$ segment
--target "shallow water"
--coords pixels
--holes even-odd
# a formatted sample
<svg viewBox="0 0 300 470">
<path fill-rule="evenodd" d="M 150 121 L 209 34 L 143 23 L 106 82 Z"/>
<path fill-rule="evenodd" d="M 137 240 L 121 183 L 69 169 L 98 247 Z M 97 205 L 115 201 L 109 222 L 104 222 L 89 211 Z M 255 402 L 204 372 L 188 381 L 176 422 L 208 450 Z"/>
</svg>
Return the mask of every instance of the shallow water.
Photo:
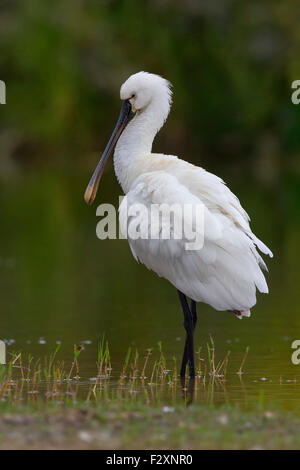
<svg viewBox="0 0 300 470">
<path fill-rule="evenodd" d="M 80 378 L 76 385 L 83 397 L 88 391 L 93 377 L 97 374 L 96 362 L 98 340 L 104 335 L 109 342 L 112 365 L 111 377 L 107 386 L 114 393 L 149 396 L 166 404 L 182 400 L 182 389 L 178 380 L 175 387 L 158 381 L 154 388 L 140 382 L 120 388 L 119 378 L 128 347 L 137 348 L 142 358 L 148 348 L 154 348 L 153 357 L 157 354 L 157 343 L 161 340 L 168 367 L 173 368 L 172 359 L 175 355 L 179 367 L 184 341 L 183 321 L 176 292 L 172 286 L 134 261 L 125 240 L 111 240 L 101 241 L 96 238 L 96 205 L 89 208 L 83 203 L 83 194 L 89 175 L 48 174 L 23 174 L 1 183 L 0 198 L 1 222 L 0 271 L 1 309 L 0 338 L 8 340 L 6 352 L 21 351 L 32 354 L 35 358 L 44 357 L 55 349 L 57 342 L 63 343 L 57 358 L 71 364 L 74 344 L 84 344 L 84 349 L 80 355 Z M 216 360 L 221 360 L 231 350 L 226 381 L 221 383 L 207 379 L 205 384 L 196 381 L 194 400 L 206 403 L 237 403 L 245 409 L 264 404 L 288 410 L 300 411 L 300 367 L 291 363 L 291 341 L 300 338 L 299 293 L 299 221 L 292 211 L 282 210 L 282 206 L 272 195 L 257 191 L 249 183 L 249 187 L 233 187 L 252 216 L 254 231 L 274 250 L 275 258 L 268 261 L 270 296 L 261 295 L 250 319 L 239 320 L 229 313 L 217 312 L 203 304 L 198 304 L 199 318 L 195 339 L 196 349 L 201 344 L 204 350 L 211 334 L 214 339 Z M 103 180 L 98 202 L 117 202 L 120 191 L 110 172 Z M 236 374 L 248 345 L 250 349 L 242 377 Z"/>
</svg>

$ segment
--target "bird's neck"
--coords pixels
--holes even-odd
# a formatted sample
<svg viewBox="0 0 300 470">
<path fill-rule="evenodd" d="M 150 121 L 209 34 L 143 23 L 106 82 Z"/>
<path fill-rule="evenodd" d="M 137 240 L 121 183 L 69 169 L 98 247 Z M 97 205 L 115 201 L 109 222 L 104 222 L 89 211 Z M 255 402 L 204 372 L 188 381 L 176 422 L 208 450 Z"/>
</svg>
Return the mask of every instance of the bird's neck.
<svg viewBox="0 0 300 470">
<path fill-rule="evenodd" d="M 154 104 L 148 106 L 148 108 L 138 113 L 128 125 L 121 136 L 117 144 L 114 155 L 114 167 L 117 178 L 124 192 L 128 192 L 133 182 L 143 171 L 143 167 L 142 162 L 145 157 L 151 153 L 153 141 L 157 132 L 163 125 L 165 118 L 157 113 Z"/>
</svg>

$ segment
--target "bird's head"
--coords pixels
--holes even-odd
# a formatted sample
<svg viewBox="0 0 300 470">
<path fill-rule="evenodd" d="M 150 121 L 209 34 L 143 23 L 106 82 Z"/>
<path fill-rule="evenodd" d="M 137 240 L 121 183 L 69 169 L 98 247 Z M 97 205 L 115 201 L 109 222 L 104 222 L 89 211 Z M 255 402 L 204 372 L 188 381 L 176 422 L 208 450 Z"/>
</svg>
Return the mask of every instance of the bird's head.
<svg viewBox="0 0 300 470">
<path fill-rule="evenodd" d="M 156 112 L 163 112 L 165 118 L 167 117 L 171 103 L 171 94 L 170 83 L 159 75 L 148 73 L 142 71 L 130 76 L 121 87 L 120 92 L 120 97 L 122 101 L 127 100 L 129 101 L 134 112 L 143 112 L 150 104 L 154 104 L 156 108 Z"/>
<path fill-rule="evenodd" d="M 121 87 L 120 91 L 120 95 L 122 102 L 121 110 L 118 121 L 109 141 L 96 168 L 85 192 L 84 198 L 87 204 L 92 204 L 95 198 L 100 181 L 107 161 L 128 123 L 136 114 L 136 118 L 147 110 L 151 109 L 153 114 L 155 114 L 155 121 L 156 131 L 160 129 L 168 115 L 170 109 L 172 98 L 172 94 L 170 88 L 170 83 L 159 75 L 143 72 L 138 72 L 127 79 Z"/>
</svg>

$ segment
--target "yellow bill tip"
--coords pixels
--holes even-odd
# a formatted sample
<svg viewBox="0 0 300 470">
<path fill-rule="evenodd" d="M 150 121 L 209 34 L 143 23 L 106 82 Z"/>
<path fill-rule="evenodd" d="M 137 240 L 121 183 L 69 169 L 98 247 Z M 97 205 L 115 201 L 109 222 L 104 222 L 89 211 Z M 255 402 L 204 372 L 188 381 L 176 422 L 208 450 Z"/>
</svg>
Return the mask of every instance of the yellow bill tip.
<svg viewBox="0 0 300 470">
<path fill-rule="evenodd" d="M 86 203 L 86 204 L 91 205 L 94 201 L 95 197 L 95 193 L 93 191 L 93 186 L 92 188 L 89 184 L 88 187 L 87 187 L 84 195 L 84 199 Z"/>
</svg>

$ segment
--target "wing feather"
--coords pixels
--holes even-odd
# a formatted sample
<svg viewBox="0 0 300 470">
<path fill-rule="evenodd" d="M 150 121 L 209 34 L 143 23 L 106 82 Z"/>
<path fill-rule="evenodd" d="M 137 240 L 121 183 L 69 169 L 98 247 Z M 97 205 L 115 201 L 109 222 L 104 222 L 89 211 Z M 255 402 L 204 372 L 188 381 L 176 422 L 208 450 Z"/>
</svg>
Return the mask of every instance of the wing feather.
<svg viewBox="0 0 300 470">
<path fill-rule="evenodd" d="M 166 278 L 177 288 L 196 301 L 201 301 L 209 304 L 218 310 L 229 310 L 248 311 L 256 302 L 256 289 L 265 293 L 269 291 L 262 270 L 267 267 L 256 249 L 272 256 L 271 251 L 252 233 L 249 223 L 249 217 L 237 198 L 229 189 L 220 178 L 175 157 L 169 157 L 169 165 L 165 164 L 163 170 L 156 169 L 155 158 L 151 171 L 143 174 L 137 178 L 119 208 L 121 231 L 126 235 L 128 224 L 135 216 L 128 217 L 128 207 L 137 204 L 143 204 L 150 212 L 151 204 L 181 204 L 202 205 L 204 212 L 204 243 L 201 249 L 188 252 L 185 248 L 188 241 L 185 237 L 178 239 L 174 239 L 174 226 L 171 231 L 173 235 L 170 240 L 150 239 L 151 224 L 149 216 L 146 223 L 148 238 L 128 239 L 134 257 L 162 277 Z M 189 220 L 190 225 L 194 225 L 194 220 Z"/>
</svg>

